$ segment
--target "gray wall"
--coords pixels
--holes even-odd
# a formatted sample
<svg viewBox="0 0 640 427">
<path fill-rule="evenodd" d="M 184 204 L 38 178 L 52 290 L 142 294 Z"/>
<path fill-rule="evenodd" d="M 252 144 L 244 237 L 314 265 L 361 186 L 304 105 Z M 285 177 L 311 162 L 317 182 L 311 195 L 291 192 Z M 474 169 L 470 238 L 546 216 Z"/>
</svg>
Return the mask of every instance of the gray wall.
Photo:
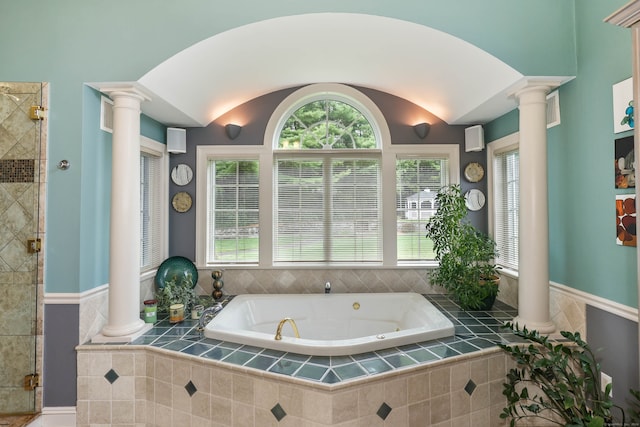
<svg viewBox="0 0 640 427">
<path fill-rule="evenodd" d="M 201 145 L 262 145 L 267 124 L 273 112 L 282 100 L 299 88 L 290 88 L 268 94 L 247 102 L 203 128 L 187 128 L 187 154 L 172 154 L 170 160 L 170 169 L 180 163 L 187 163 L 196 174 L 196 146 Z M 460 144 L 460 160 L 461 170 L 469 161 L 478 161 L 486 167 L 486 151 L 469 153 L 464 153 L 464 130 L 467 126 L 451 126 L 414 104 L 393 95 L 367 88 L 356 87 L 371 99 L 381 110 L 389 127 L 392 143 L 399 144 Z M 170 198 L 179 191 L 188 191 L 193 199 L 193 207 L 187 213 L 177 213 L 170 208 L 169 219 L 169 256 L 183 256 L 195 261 L 195 212 L 198 201 L 195 197 L 195 179 L 189 184 L 182 187 L 170 182 Z M 430 117 L 431 131 L 424 140 L 418 139 L 411 126 L 412 117 Z M 234 121 L 232 117 L 243 117 L 247 119 L 238 138 L 231 142 L 224 133 L 224 125 Z M 482 231 L 487 232 L 487 207 L 479 211 L 469 213 L 470 220 Z M 487 179 L 483 179 L 480 183 L 470 184 L 461 178 L 462 191 L 479 187 L 486 195 Z"/>
<path fill-rule="evenodd" d="M 638 390 L 639 386 L 638 377 L 639 369 L 638 324 L 600 309 L 587 305 L 586 315 L 587 325 L 587 341 L 594 352 L 603 372 L 612 377 L 612 391 L 614 403 L 626 409 L 633 400 L 628 389 Z"/>
<path fill-rule="evenodd" d="M 75 348 L 79 343 L 78 333 L 79 329 L 79 306 L 75 304 L 56 304 L 52 305 L 45 305 L 44 312 L 44 353 L 43 369 L 44 373 L 43 407 L 76 406 L 77 394 L 76 384 L 77 362 Z"/>
</svg>

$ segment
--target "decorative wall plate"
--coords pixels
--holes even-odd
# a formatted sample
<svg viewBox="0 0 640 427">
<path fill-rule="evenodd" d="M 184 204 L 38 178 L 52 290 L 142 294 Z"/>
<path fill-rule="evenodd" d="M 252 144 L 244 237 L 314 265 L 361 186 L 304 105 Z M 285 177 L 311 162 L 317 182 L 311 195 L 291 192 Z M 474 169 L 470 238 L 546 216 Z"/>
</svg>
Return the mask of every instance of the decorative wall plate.
<svg viewBox="0 0 640 427">
<path fill-rule="evenodd" d="M 471 162 L 464 168 L 464 176 L 466 180 L 473 183 L 478 182 L 482 180 L 485 172 L 483 167 L 480 163 L 476 162 Z"/>
<path fill-rule="evenodd" d="M 465 200 L 467 208 L 472 211 L 477 211 L 483 208 L 485 204 L 485 195 L 481 190 L 477 189 L 471 189 L 465 193 Z"/>
<path fill-rule="evenodd" d="M 179 186 L 183 186 L 189 184 L 193 177 L 193 172 L 190 166 L 186 164 L 177 164 L 172 170 L 171 174 L 171 178 L 174 183 Z"/>
<path fill-rule="evenodd" d="M 177 212 L 182 213 L 189 211 L 192 205 L 192 199 L 190 194 L 186 192 L 178 192 L 173 196 L 172 201 L 172 206 Z"/>
</svg>

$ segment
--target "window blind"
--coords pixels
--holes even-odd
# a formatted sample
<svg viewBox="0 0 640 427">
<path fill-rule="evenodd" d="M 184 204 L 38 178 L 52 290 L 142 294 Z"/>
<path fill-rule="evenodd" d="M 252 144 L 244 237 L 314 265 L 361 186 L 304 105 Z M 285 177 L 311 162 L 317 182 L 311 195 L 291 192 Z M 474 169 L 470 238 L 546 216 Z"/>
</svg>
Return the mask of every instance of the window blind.
<svg viewBox="0 0 640 427">
<path fill-rule="evenodd" d="M 435 203 L 435 197 L 439 189 L 449 183 L 449 163 L 447 158 L 435 157 L 408 157 L 396 159 L 396 201 L 397 223 L 397 255 L 398 261 L 421 261 L 435 259 L 431 241 L 425 237 L 425 226 L 430 217 L 434 214 L 437 207 Z"/>
<path fill-rule="evenodd" d="M 496 154 L 494 161 L 494 172 L 495 214 L 494 237 L 498 247 L 499 255 L 497 262 L 507 267 L 518 269 L 518 256 L 519 236 L 518 232 L 519 222 L 519 153 L 516 149 Z"/>
<path fill-rule="evenodd" d="M 207 262 L 232 263 L 257 263 L 259 259 L 258 245 L 259 239 L 259 171 L 257 160 L 213 160 L 208 161 L 208 181 L 207 252 Z"/>
<path fill-rule="evenodd" d="M 382 243 L 380 163 L 379 158 L 348 158 L 332 157 L 327 155 L 314 158 L 277 158 L 275 165 L 276 182 L 274 200 L 275 209 L 273 262 L 316 262 L 320 263 L 361 262 L 382 262 Z"/>
<path fill-rule="evenodd" d="M 160 169 L 161 158 L 145 153 L 141 153 L 140 160 L 140 217 L 141 237 L 140 262 L 142 270 L 148 270 L 159 266 L 163 259 L 161 240 L 162 236 L 162 224 L 161 219 L 163 206 L 162 203 Z"/>
</svg>

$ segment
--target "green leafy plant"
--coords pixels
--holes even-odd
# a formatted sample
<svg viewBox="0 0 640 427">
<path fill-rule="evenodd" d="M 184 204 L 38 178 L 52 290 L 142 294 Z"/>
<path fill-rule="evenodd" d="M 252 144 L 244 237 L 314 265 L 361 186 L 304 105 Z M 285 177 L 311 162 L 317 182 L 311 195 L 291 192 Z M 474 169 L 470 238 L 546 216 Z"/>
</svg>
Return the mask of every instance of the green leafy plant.
<svg viewBox="0 0 640 427">
<path fill-rule="evenodd" d="M 580 334 L 562 331 L 561 335 L 567 340 L 563 343 L 552 342 L 547 336 L 507 323 L 506 327 L 511 329 L 515 335 L 529 341 L 529 344 L 498 345 L 513 357 L 518 366 L 509 370 L 503 392 L 507 399 L 507 405 L 499 416 L 504 419 L 510 419 L 510 426 L 515 426 L 517 421 L 529 418 L 543 419 L 546 425 L 555 425 L 577 427 L 625 426 L 624 411 L 613 404 L 611 397 L 611 384 L 607 385 L 603 392 L 600 386 L 600 366 L 588 344 L 581 338 Z M 612 410 L 615 406 L 622 415 L 622 423 L 613 424 Z M 631 392 L 638 399 L 638 392 Z"/>
<path fill-rule="evenodd" d="M 497 249 L 495 241 L 475 228 L 466 218 L 467 212 L 466 202 L 459 185 L 449 185 L 440 189 L 435 198 L 437 209 L 426 225 L 427 237 L 432 240 L 436 259 L 440 265 L 431 272 L 430 277 L 431 282 L 444 288 L 460 304 L 463 309 L 489 309 L 498 293 L 498 278 L 494 261 L 497 254 Z"/>
<path fill-rule="evenodd" d="M 173 279 L 165 281 L 164 287 L 161 288 L 156 291 L 156 297 L 158 305 L 162 310 L 168 311 L 170 305 L 180 303 L 184 304 L 186 313 L 197 300 L 197 296 L 193 284 L 192 274 L 188 273 L 183 277 L 179 278 L 175 277 Z"/>
</svg>

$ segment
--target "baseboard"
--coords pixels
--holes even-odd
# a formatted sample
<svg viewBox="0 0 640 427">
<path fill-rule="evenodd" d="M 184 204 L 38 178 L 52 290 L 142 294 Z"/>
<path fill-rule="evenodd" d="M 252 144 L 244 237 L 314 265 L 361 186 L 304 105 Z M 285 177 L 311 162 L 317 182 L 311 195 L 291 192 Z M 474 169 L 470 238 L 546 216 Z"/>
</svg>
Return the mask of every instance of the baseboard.
<svg viewBox="0 0 640 427">
<path fill-rule="evenodd" d="M 42 409 L 41 416 L 27 427 L 72 427 L 76 426 L 76 407 L 46 407 Z"/>
</svg>

